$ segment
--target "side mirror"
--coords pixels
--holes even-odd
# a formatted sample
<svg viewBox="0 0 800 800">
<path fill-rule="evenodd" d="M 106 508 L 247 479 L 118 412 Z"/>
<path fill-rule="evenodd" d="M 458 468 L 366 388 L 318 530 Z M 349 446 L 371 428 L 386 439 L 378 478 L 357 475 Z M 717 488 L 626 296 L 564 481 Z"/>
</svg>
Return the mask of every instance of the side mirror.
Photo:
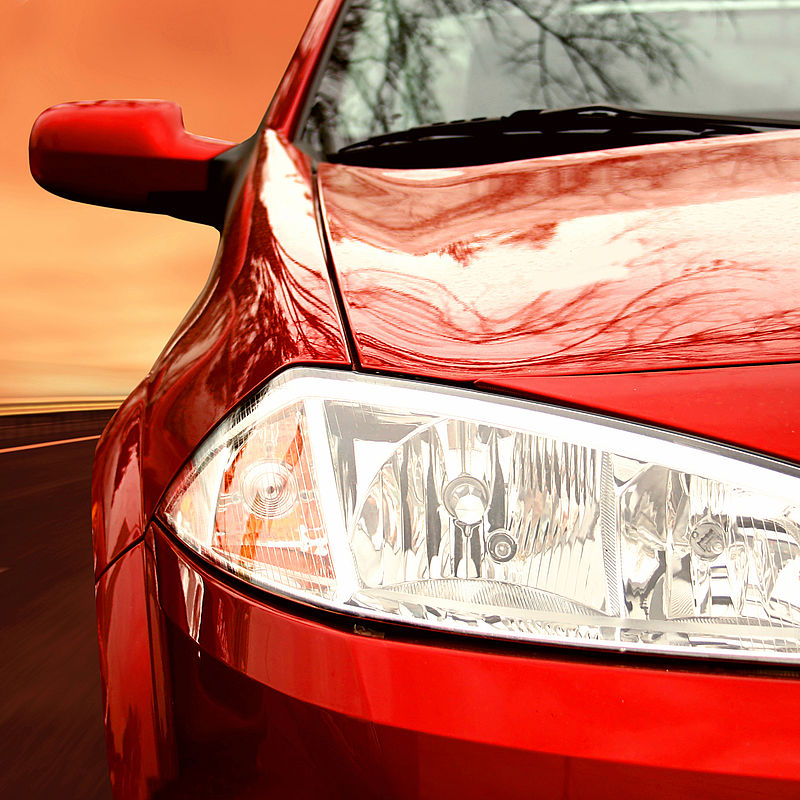
<svg viewBox="0 0 800 800">
<path fill-rule="evenodd" d="M 33 177 L 45 189 L 72 200 L 124 209 L 166 214 L 188 220 L 212 225 L 221 229 L 229 195 L 241 162 L 249 154 L 254 138 L 236 146 L 229 142 L 205 138 L 188 133 L 184 128 L 181 109 L 177 104 L 162 101 L 134 100 L 66 103 L 49 108 L 40 115 L 33 125 L 29 146 L 30 167 Z"/>
</svg>

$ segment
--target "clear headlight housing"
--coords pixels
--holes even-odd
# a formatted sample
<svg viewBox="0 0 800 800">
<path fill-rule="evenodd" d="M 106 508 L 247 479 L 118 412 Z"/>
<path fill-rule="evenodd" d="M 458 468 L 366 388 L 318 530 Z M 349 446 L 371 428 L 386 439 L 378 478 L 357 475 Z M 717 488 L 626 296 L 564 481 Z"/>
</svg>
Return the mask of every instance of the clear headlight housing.
<svg viewBox="0 0 800 800">
<path fill-rule="evenodd" d="M 778 462 L 688 437 L 578 412 L 478 392 L 329 370 L 300 368 L 287 371 L 216 428 L 169 490 L 161 513 L 179 538 L 205 558 L 267 591 L 360 617 L 397 621 L 451 631 L 552 643 L 653 652 L 800 662 L 800 470 Z"/>
</svg>

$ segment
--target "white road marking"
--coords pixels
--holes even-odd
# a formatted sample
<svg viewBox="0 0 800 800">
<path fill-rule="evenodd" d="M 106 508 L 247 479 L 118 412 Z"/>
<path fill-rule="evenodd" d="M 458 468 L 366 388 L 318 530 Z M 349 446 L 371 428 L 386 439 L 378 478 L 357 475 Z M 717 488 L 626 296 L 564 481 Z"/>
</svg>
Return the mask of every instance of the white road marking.
<svg viewBox="0 0 800 800">
<path fill-rule="evenodd" d="M 101 434 L 95 435 L 61 440 L 53 441 L 0 449 L 0 454 L 15 452 L 46 447 L 86 441 L 99 439 Z"/>
</svg>

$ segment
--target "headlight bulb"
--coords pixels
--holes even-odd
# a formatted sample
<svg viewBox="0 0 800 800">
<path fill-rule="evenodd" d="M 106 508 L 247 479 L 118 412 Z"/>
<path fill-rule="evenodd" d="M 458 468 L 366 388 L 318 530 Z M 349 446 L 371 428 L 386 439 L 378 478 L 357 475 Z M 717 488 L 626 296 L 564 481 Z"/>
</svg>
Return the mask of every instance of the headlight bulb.
<svg viewBox="0 0 800 800">
<path fill-rule="evenodd" d="M 504 563 L 513 559 L 517 551 L 517 544 L 509 532 L 503 529 L 499 529 L 492 532 L 488 535 L 486 545 L 489 556 L 497 563 Z"/>
<path fill-rule="evenodd" d="M 722 555 L 726 548 L 726 537 L 724 528 L 719 521 L 708 515 L 697 522 L 689 534 L 689 539 L 692 550 L 698 557 L 707 560 L 713 560 Z"/>
<path fill-rule="evenodd" d="M 454 520 L 462 525 L 465 531 L 470 530 L 483 519 L 487 509 L 489 493 L 488 488 L 484 482 L 470 475 L 462 474 L 448 483 L 443 490 L 442 499 L 446 510 Z"/>
</svg>

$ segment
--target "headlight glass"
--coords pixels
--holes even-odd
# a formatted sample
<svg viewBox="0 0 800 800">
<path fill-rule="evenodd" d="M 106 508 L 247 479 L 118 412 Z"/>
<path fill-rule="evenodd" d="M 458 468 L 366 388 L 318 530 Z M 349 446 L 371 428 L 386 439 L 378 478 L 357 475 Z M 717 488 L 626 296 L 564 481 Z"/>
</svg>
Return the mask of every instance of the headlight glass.
<svg viewBox="0 0 800 800">
<path fill-rule="evenodd" d="M 167 494 L 161 514 L 181 539 L 205 558 L 268 591 L 358 616 L 399 621 L 453 631 L 553 643 L 654 652 L 800 662 L 800 471 L 784 464 L 692 438 L 578 412 L 470 391 L 328 370 L 300 368 L 287 371 L 213 431 Z"/>
</svg>

